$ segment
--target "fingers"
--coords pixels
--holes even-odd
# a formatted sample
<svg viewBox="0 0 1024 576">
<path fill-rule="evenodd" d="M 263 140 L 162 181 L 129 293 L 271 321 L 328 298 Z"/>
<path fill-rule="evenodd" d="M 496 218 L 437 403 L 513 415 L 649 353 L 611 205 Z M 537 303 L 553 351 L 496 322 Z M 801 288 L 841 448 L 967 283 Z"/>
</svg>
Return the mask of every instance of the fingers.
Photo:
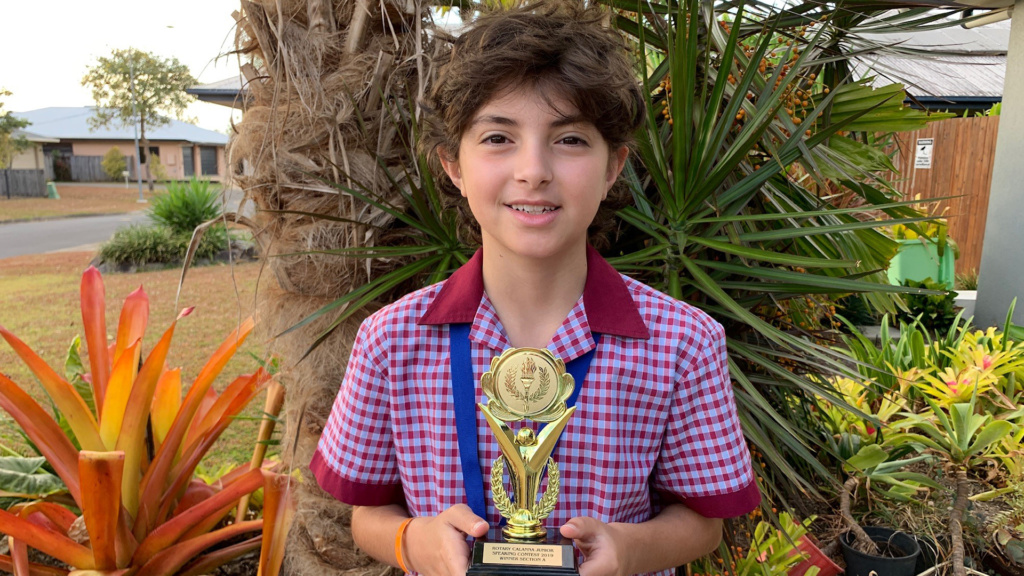
<svg viewBox="0 0 1024 576">
<path fill-rule="evenodd" d="M 459 504 L 449 508 L 441 515 L 448 524 L 457 530 L 467 535 L 477 538 L 484 536 L 488 530 L 488 525 L 486 521 L 473 513 L 469 507 L 463 504 Z"/>
<path fill-rule="evenodd" d="M 575 540 L 580 544 L 590 543 L 596 539 L 602 526 L 600 522 L 595 519 L 587 517 L 577 517 L 570 520 L 560 528 L 560 532 L 562 536 Z"/>
<path fill-rule="evenodd" d="M 421 524 L 415 522 L 409 527 L 415 530 L 415 545 L 415 556 L 411 568 L 427 576 L 463 576 L 469 568 L 469 548 L 466 542 L 466 535 L 480 537 L 486 534 L 488 527 L 487 522 L 474 514 L 468 506 L 458 505 L 446 510 L 439 515 Z"/>
</svg>

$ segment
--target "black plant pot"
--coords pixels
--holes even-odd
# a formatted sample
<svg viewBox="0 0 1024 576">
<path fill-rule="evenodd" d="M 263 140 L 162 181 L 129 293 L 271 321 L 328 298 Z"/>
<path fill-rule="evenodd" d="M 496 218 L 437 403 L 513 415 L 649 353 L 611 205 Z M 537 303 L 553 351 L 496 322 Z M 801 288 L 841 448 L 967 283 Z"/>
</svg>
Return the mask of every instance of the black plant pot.
<svg viewBox="0 0 1024 576">
<path fill-rule="evenodd" d="M 854 540 L 852 532 L 841 535 L 840 540 L 846 565 L 846 576 L 871 576 L 873 571 L 875 576 L 915 576 L 917 559 L 921 551 L 920 547 L 914 538 L 905 533 L 886 528 L 874 527 L 865 527 L 864 530 L 871 539 L 883 547 L 887 545 L 892 557 L 877 556 L 861 553 L 851 547 Z"/>
</svg>

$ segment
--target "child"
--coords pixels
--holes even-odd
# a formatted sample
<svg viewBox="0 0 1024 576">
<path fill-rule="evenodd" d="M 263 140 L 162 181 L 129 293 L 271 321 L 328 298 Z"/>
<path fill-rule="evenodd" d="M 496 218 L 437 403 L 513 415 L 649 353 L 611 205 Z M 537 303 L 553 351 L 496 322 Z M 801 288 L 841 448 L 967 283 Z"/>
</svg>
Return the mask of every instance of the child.
<svg viewBox="0 0 1024 576">
<path fill-rule="evenodd" d="M 481 537 L 501 520 L 483 482 L 500 450 L 479 410 L 459 426 L 452 380 L 471 373 L 476 402 L 487 402 L 477 383 L 492 359 L 509 347 L 545 347 L 568 363 L 582 357 L 590 362 L 573 415 L 554 455 L 561 472 L 561 494 L 548 523 L 573 540 L 582 555 L 581 576 L 663 573 L 712 551 L 720 541 L 722 518 L 745 514 L 757 506 L 760 497 L 736 414 L 727 368 L 723 328 L 706 314 L 615 272 L 588 243 L 588 235 L 606 224 L 600 209 L 625 165 L 629 138 L 644 120 L 644 101 L 620 37 L 601 26 L 599 12 L 519 12 L 484 17 L 460 37 L 428 102 L 431 125 L 424 142 L 467 204 L 480 228 L 481 250 L 448 280 L 413 293 L 371 315 L 359 329 L 343 383 L 311 466 L 322 488 L 353 506 L 352 530 L 356 543 L 373 557 L 409 572 L 463 576 L 470 562 L 466 537 Z"/>
</svg>

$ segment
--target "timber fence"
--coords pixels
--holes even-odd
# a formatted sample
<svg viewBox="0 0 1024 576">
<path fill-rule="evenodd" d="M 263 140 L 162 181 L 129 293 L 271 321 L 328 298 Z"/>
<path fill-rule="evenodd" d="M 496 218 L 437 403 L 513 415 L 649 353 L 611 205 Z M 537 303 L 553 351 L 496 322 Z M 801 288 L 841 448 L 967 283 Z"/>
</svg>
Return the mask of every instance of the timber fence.
<svg viewBox="0 0 1024 576">
<path fill-rule="evenodd" d="M 46 180 L 43 170 L 23 169 L 6 169 L 0 171 L 0 198 L 47 197 Z"/>
<path fill-rule="evenodd" d="M 979 269 L 985 229 L 999 121 L 998 115 L 989 117 L 955 118 L 932 123 L 922 130 L 897 134 L 897 151 L 894 162 L 898 170 L 894 183 L 905 199 L 912 199 L 919 196 L 922 200 L 955 196 L 951 199 L 940 201 L 932 213 L 940 214 L 944 209 L 948 222 L 948 235 L 958 244 L 960 256 L 956 263 L 956 272 L 961 273 Z"/>
</svg>

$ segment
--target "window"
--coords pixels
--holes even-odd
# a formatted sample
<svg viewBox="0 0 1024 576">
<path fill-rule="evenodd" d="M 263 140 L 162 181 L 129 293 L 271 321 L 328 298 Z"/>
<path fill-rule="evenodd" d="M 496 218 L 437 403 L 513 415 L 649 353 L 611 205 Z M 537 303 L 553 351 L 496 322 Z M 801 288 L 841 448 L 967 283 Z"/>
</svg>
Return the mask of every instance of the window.
<svg viewBox="0 0 1024 576">
<path fill-rule="evenodd" d="M 193 148 L 191 145 L 183 145 L 181 148 L 182 152 L 184 176 L 190 177 L 195 175 Z"/>
<path fill-rule="evenodd" d="M 200 154 L 201 175 L 219 175 L 218 164 L 218 154 L 217 147 L 213 146 L 200 146 L 199 150 Z"/>
<path fill-rule="evenodd" d="M 159 160 L 160 153 L 158 146 L 150 146 L 148 149 L 150 154 L 154 156 Z M 140 155 L 140 162 L 144 164 L 147 162 L 147 154 L 143 152 Z"/>
</svg>

